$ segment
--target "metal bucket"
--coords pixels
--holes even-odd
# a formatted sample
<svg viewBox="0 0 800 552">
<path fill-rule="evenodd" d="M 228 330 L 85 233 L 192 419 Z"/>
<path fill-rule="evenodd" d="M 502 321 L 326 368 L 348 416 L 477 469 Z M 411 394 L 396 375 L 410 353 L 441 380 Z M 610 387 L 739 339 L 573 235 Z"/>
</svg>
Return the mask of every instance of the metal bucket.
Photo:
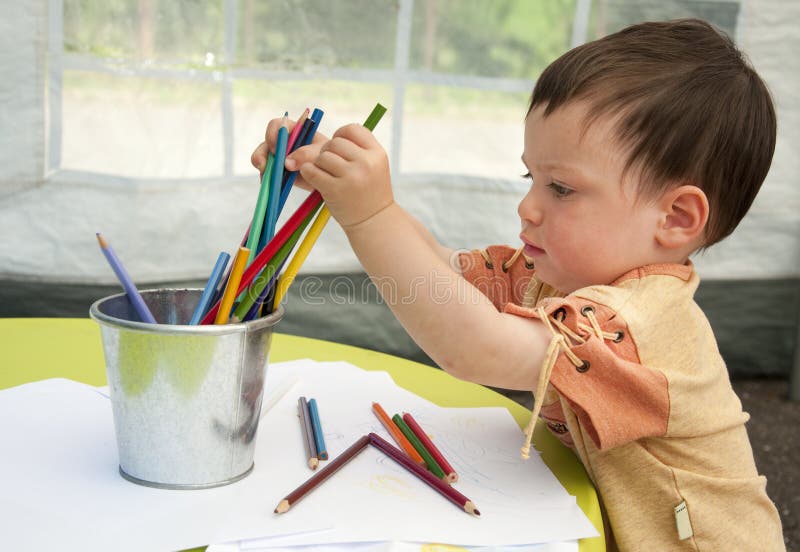
<svg viewBox="0 0 800 552">
<path fill-rule="evenodd" d="M 100 324 L 119 455 L 119 471 L 127 480 L 147 486 L 172 489 L 197 489 L 225 485 L 245 477 L 253 468 L 254 451 L 273 327 L 283 316 L 283 307 L 268 316 L 245 323 L 220 325 L 186 325 L 202 293 L 201 289 L 158 289 L 141 291 L 141 296 L 160 324 L 141 323 L 125 293 L 98 300 L 90 307 L 90 316 Z"/>
</svg>

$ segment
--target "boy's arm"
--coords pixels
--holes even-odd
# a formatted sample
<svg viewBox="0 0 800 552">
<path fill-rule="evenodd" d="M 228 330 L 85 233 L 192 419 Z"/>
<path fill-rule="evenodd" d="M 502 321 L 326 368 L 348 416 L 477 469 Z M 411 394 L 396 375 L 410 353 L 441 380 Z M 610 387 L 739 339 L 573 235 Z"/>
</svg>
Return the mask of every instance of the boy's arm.
<svg viewBox="0 0 800 552">
<path fill-rule="evenodd" d="M 393 200 L 386 153 L 365 128 L 351 124 L 339 130 L 331 141 L 324 145 L 314 163 L 304 163 L 299 170 L 306 181 L 321 192 L 332 214 L 343 227 L 356 254 L 400 322 L 420 346 L 444 369 L 455 376 L 482 384 L 512 389 L 532 390 L 536 387 L 539 371 L 551 335 L 540 322 L 499 312 L 484 294 L 467 282 L 429 242 L 416 221 Z"/>
<path fill-rule="evenodd" d="M 412 224 L 423 239 L 428 245 L 437 255 L 440 258 L 456 270 L 460 272 L 460 268 L 455 257 L 454 259 L 455 251 L 441 244 L 433 235 L 419 220 L 408 213 L 406 213 Z"/>
</svg>

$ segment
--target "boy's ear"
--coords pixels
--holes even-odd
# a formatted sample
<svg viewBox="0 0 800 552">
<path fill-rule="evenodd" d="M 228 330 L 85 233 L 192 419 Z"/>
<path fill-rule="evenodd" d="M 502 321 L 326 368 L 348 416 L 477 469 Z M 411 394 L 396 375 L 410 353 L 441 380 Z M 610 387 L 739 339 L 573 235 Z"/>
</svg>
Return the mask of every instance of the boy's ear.
<svg viewBox="0 0 800 552">
<path fill-rule="evenodd" d="M 669 249 L 675 249 L 690 246 L 692 251 L 702 244 L 709 213 L 709 207 L 706 195 L 699 187 L 692 185 L 681 185 L 666 192 L 659 201 L 661 216 L 656 233 L 656 240 L 662 246 Z"/>
</svg>

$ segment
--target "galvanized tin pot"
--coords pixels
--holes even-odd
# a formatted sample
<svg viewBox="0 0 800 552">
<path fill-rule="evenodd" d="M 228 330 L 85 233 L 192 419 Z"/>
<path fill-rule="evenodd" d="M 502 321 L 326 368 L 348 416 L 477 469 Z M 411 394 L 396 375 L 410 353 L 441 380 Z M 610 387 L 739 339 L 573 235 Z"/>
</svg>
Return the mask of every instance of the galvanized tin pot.
<svg viewBox="0 0 800 552">
<path fill-rule="evenodd" d="M 283 307 L 266 317 L 239 324 L 193 326 L 186 325 L 202 293 L 200 289 L 158 289 L 141 291 L 142 296 L 159 324 L 141 323 L 124 293 L 98 300 L 90 307 L 90 316 L 100 324 L 119 455 L 119 471 L 123 477 L 138 484 L 167 489 L 199 489 L 229 484 L 246 476 L 252 470 L 256 436 L 273 327 L 283 316 Z"/>
</svg>

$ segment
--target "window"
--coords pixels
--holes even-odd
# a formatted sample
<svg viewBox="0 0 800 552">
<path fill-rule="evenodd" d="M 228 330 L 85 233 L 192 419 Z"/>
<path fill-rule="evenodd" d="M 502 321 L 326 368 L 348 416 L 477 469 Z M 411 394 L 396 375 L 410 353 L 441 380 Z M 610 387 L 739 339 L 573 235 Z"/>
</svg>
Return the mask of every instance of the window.
<svg viewBox="0 0 800 552">
<path fill-rule="evenodd" d="M 376 134 L 391 153 L 395 173 L 450 173 L 492 178 L 517 178 L 523 113 L 535 76 L 544 66 L 585 34 L 588 0 L 513 0 L 497 1 L 429 0 L 355 0 L 333 3 L 322 0 L 282 2 L 231 1 L 64 0 L 63 10 L 53 9 L 53 28 L 63 14 L 63 50 L 51 50 L 51 80 L 61 86 L 51 87 L 50 168 L 142 179 L 200 179 L 251 175 L 249 154 L 260 139 L 267 121 L 287 110 L 295 117 L 305 107 L 321 107 L 326 113 L 322 129 L 330 131 L 342 123 L 362 120 L 377 100 L 391 108 Z"/>
</svg>

